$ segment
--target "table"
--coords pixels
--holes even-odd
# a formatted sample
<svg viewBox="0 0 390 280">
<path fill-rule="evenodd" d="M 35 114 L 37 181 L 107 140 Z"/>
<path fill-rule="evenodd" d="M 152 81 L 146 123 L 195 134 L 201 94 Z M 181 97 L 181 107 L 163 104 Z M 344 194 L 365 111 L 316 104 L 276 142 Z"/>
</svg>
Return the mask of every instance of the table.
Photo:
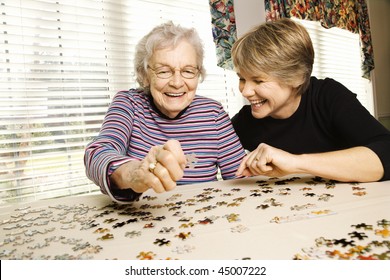
<svg viewBox="0 0 390 280">
<path fill-rule="evenodd" d="M 243 260 L 344 259 L 390 259 L 390 182 L 364 183 L 341 183 L 307 175 L 298 175 L 280 178 L 258 177 L 181 186 L 170 192 L 159 194 L 149 191 L 143 194 L 138 201 L 128 204 L 118 204 L 111 201 L 108 196 L 101 194 L 69 197 L 1 207 L 0 224 L 0 259 L 60 259 L 133 260 L 149 259 L 160 260 L 172 259 L 187 260 Z"/>
</svg>

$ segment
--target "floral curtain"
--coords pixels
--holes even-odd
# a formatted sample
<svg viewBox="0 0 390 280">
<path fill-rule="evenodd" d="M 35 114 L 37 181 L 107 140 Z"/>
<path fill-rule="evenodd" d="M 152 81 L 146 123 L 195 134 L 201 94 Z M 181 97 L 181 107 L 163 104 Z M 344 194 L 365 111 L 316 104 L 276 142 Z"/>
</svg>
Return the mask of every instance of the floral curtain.
<svg viewBox="0 0 390 280">
<path fill-rule="evenodd" d="M 211 16 L 212 26 L 212 31 L 214 40 L 216 47 L 217 60 L 217 65 L 223 68 L 231 70 L 233 69 L 233 64 L 231 58 L 231 49 L 233 44 L 237 38 L 235 19 L 233 4 L 233 0 L 209 0 Z"/>
<path fill-rule="evenodd" d="M 294 17 L 307 20 L 319 21 L 323 27 L 327 28 L 336 27 L 348 30 L 354 33 L 359 33 L 362 58 L 362 77 L 370 79 L 370 71 L 374 69 L 373 51 L 372 46 L 370 29 L 367 6 L 365 0 L 265 0 L 266 20 L 269 21 L 285 17 Z"/>
</svg>

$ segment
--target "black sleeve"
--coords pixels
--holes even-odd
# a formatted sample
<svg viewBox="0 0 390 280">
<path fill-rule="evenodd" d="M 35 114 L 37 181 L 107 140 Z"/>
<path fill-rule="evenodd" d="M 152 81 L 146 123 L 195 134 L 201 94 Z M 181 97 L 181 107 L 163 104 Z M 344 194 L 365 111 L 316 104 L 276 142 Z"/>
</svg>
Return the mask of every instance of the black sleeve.
<svg viewBox="0 0 390 280">
<path fill-rule="evenodd" d="M 138 200 L 142 193 L 138 193 L 131 189 L 116 189 L 112 188 L 111 191 L 111 193 L 117 200 L 125 202 L 130 202 Z"/>
<path fill-rule="evenodd" d="M 381 161 L 384 169 L 384 175 L 381 180 L 382 181 L 386 180 L 390 180 L 390 139 L 386 140 L 388 141 L 376 141 L 371 143 L 365 146 L 372 150 L 377 154 Z"/>
<path fill-rule="evenodd" d="M 329 81 L 324 84 L 324 90 L 328 93 L 323 95 L 326 109 L 329 110 L 332 120 L 333 127 L 338 135 L 335 136 L 340 137 L 346 141 L 348 146 L 352 147 L 357 146 L 364 146 L 369 148 L 377 154 L 381 161 L 384 168 L 384 175 L 382 180 L 390 180 L 390 132 L 376 119 L 369 112 L 359 101 L 353 93 L 343 86 L 343 85 L 332 80 Z"/>
</svg>

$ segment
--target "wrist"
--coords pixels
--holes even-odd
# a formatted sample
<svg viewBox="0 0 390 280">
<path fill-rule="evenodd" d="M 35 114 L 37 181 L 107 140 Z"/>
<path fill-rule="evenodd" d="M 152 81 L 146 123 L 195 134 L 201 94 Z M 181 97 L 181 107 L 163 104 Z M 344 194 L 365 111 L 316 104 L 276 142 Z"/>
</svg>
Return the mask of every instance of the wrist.
<svg viewBox="0 0 390 280">
<path fill-rule="evenodd" d="M 310 166 L 310 162 L 309 155 L 305 154 L 301 154 L 297 155 L 294 155 L 294 173 L 309 173 Z"/>
</svg>

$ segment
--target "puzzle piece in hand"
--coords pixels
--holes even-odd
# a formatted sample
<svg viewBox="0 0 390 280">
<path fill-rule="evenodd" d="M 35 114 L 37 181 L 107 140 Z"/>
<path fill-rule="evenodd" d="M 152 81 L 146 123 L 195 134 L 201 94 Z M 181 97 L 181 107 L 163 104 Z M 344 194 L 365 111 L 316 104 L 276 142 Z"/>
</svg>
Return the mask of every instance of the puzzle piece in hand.
<svg viewBox="0 0 390 280">
<path fill-rule="evenodd" d="M 195 153 L 185 154 L 187 165 L 185 166 L 191 169 L 193 169 L 194 168 L 196 163 L 198 162 L 198 160 L 195 154 L 193 154 Z"/>
</svg>

